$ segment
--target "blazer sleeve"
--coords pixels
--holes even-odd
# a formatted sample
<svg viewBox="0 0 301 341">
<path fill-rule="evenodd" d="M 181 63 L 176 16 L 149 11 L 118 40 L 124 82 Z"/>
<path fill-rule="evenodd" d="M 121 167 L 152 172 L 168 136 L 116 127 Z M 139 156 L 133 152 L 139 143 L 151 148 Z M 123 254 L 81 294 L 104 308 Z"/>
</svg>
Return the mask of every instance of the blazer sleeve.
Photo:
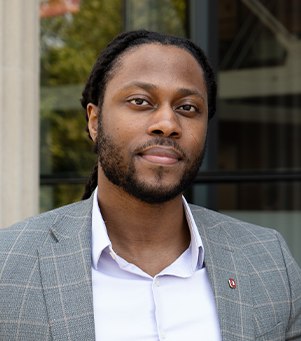
<svg viewBox="0 0 301 341">
<path fill-rule="evenodd" d="M 285 241 L 281 235 L 276 231 L 281 248 L 286 267 L 290 288 L 289 287 L 291 298 L 291 305 L 289 321 L 286 331 L 286 340 L 301 340 L 301 271 L 299 267 L 291 254 L 289 249 Z"/>
</svg>

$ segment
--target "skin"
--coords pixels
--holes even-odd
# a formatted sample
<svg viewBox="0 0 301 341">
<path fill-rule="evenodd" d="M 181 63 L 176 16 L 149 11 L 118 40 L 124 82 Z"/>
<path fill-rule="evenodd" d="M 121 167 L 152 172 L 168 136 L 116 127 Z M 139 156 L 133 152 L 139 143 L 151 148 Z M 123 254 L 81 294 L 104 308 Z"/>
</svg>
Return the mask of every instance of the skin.
<svg viewBox="0 0 301 341">
<path fill-rule="evenodd" d="M 102 110 L 102 129 L 121 149 L 123 157 L 122 164 L 126 169 L 132 162 L 136 170 L 137 180 L 152 188 L 164 191 L 178 184 L 182 176 L 193 164 L 196 158 L 204 148 L 206 137 L 208 117 L 207 92 L 202 68 L 190 53 L 178 47 L 149 44 L 140 46 L 124 54 L 117 72 L 107 84 Z M 190 235 L 183 208 L 181 195 L 177 195 L 174 199 L 158 204 L 150 204 L 142 201 L 124 191 L 122 187 L 110 183 L 99 164 L 98 181 L 98 201 L 114 251 L 127 261 L 134 264 L 153 277 L 171 264 L 189 247 Z M 88 127 L 93 140 L 97 142 L 98 120 L 98 107 L 91 103 L 87 107 L 89 120 Z M 158 137 L 167 140 L 174 140 L 179 149 L 173 146 L 153 144 Z M 145 144 L 151 144 L 151 146 L 138 149 Z"/>
</svg>

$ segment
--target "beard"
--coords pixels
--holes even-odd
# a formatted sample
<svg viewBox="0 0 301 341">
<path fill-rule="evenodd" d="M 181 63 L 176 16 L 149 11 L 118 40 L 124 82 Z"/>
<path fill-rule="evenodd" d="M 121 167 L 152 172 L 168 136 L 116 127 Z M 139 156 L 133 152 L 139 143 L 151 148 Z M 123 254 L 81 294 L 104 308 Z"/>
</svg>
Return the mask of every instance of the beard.
<svg viewBox="0 0 301 341">
<path fill-rule="evenodd" d="M 188 162 L 187 157 L 185 153 L 175 140 L 159 137 L 152 139 L 140 146 L 130 152 L 130 158 L 128 164 L 125 164 L 122 146 L 117 144 L 114 140 L 112 136 L 103 132 L 101 121 L 99 119 L 98 130 L 98 142 L 97 146 L 99 162 L 106 177 L 110 182 L 122 189 L 129 194 L 143 202 L 151 204 L 158 204 L 167 202 L 173 199 L 179 195 L 192 184 L 204 159 L 207 142 L 207 137 L 203 149 L 197 154 L 192 162 Z M 184 168 L 182 176 L 178 183 L 168 186 L 162 185 L 162 178 L 169 171 L 163 166 L 159 166 L 153 167 L 152 171 L 155 176 L 155 182 L 150 184 L 138 179 L 137 172 L 134 161 L 138 151 L 155 145 L 169 146 L 179 151 L 183 155 L 186 162 L 186 167 Z"/>
</svg>

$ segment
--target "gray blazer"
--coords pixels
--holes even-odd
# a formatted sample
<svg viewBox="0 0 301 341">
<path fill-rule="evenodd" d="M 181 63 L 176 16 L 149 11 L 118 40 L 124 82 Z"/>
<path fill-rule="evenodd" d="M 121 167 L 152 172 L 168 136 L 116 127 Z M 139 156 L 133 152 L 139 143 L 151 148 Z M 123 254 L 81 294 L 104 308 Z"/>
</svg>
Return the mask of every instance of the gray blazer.
<svg viewBox="0 0 301 341">
<path fill-rule="evenodd" d="M 28 219 L 0 231 L 0 341 L 20 341 L 47 340 L 62 341 L 68 340 L 89 341 L 95 340 L 91 278 L 91 219 L 92 198 L 60 208 Z M 197 206 L 191 206 L 205 249 L 205 263 L 215 297 L 221 331 L 222 339 L 231 341 L 240 340 L 301 340 L 301 272 L 291 255 L 282 237 L 275 231 L 242 222 Z M 236 281 L 236 288 L 231 288 L 228 282 L 230 278 Z M 202 340 L 202 335 L 196 335 L 195 340 Z"/>
</svg>

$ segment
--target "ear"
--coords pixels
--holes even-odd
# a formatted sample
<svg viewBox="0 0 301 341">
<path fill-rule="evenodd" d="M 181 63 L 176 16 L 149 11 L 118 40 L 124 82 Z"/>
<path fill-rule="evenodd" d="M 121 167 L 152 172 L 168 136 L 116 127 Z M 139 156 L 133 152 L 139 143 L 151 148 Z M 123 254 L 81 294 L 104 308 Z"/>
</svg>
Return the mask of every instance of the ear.
<svg viewBox="0 0 301 341">
<path fill-rule="evenodd" d="M 89 103 L 87 106 L 88 123 L 88 127 L 89 131 L 91 137 L 94 142 L 97 142 L 97 136 L 98 118 L 98 106 L 94 105 L 93 103 Z"/>
</svg>

